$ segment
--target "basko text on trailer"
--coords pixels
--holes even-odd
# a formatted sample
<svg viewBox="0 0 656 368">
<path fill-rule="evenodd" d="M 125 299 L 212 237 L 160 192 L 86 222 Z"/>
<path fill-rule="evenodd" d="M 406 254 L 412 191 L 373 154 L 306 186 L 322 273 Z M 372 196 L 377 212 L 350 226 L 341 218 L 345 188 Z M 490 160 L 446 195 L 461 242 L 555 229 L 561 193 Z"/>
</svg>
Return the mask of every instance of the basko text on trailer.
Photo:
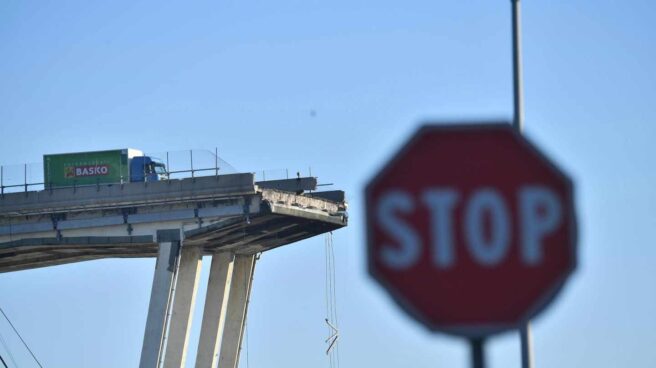
<svg viewBox="0 0 656 368">
<path fill-rule="evenodd" d="M 144 155 L 141 151 L 133 149 L 114 150 L 44 155 L 44 182 L 46 188 L 100 184 L 132 182 L 157 181 L 168 177 L 165 165 L 159 159 Z"/>
</svg>

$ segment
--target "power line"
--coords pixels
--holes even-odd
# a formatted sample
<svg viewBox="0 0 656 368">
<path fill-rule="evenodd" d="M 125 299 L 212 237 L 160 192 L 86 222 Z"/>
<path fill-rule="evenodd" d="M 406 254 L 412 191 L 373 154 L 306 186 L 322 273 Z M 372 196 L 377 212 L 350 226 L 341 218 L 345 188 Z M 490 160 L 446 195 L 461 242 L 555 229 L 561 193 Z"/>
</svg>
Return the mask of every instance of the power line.
<svg viewBox="0 0 656 368">
<path fill-rule="evenodd" d="M 8 367 L 6 363 L 0 354 L 0 361 L 3 365 L 5 368 L 9 368 Z"/>
<path fill-rule="evenodd" d="M 18 364 L 17 364 L 13 355 L 10 349 L 8 344 L 4 338 L 4 337 L 1 332 L 0 335 L 0 343 L 4 348 L 8 355 L 10 362 L 14 365 L 12 366 L 18 367 Z"/>
<path fill-rule="evenodd" d="M 35 361 L 40 368 L 44 368 L 43 367 L 30 348 L 8 317 L 2 308 L 0 306 L 0 311 L 21 341 Z"/>
</svg>

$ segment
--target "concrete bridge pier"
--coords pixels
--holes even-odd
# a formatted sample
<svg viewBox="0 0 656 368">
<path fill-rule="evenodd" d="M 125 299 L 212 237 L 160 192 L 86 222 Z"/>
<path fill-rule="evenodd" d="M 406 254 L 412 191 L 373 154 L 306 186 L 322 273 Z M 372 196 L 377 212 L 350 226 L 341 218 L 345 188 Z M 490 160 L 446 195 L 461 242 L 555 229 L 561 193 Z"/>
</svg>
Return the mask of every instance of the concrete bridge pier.
<svg viewBox="0 0 656 368">
<path fill-rule="evenodd" d="M 239 357 L 244 330 L 249 299 L 252 287 L 253 274 L 256 261 L 256 255 L 235 255 L 231 252 L 226 251 L 213 254 L 203 318 L 195 368 L 213 368 L 217 366 L 221 368 L 237 368 Z"/>
<path fill-rule="evenodd" d="M 180 368 L 185 366 L 189 336 L 202 261 L 202 247 L 182 244 L 179 230 L 159 230 L 158 234 L 159 250 L 155 271 L 141 357 L 140 368 L 156 368 L 163 362 L 163 368 Z M 195 366 L 199 368 L 212 368 L 218 366 L 222 368 L 236 368 L 238 364 L 253 276 L 256 259 L 256 254 L 236 255 L 230 251 L 213 253 L 198 349 Z"/>
<path fill-rule="evenodd" d="M 180 240 L 180 230 L 159 230 L 157 234 L 159 248 L 152 289 L 141 357 L 140 368 L 157 368 L 162 360 L 164 368 L 174 368 L 184 367 L 186 358 L 186 352 L 193 314 L 202 261 L 202 249 L 198 246 L 184 246 Z M 168 335 L 165 340 L 168 323 Z M 166 317 L 170 312 L 170 318 Z"/>
<path fill-rule="evenodd" d="M 177 272 L 176 281 L 174 285 L 170 320 L 164 358 L 164 368 L 184 368 L 186 359 L 186 354 L 193 315 L 202 262 L 202 252 L 200 246 L 190 246 L 183 243 L 181 248 Z"/>
<path fill-rule="evenodd" d="M 195 366 L 197 368 L 212 368 L 216 367 L 218 360 L 218 354 L 221 343 L 226 317 L 226 313 L 232 281 L 234 261 L 234 255 L 231 251 L 215 253 L 212 257 L 212 260 L 205 302 L 198 349 Z"/>
<path fill-rule="evenodd" d="M 140 368 L 157 368 L 162 354 L 163 342 L 166 329 L 168 308 L 170 303 L 172 288 L 174 281 L 176 263 L 180 250 L 180 230 L 159 230 L 157 233 L 157 241 L 159 246 L 151 293 L 140 362 Z"/>
<path fill-rule="evenodd" d="M 256 258 L 255 254 L 248 255 L 237 255 L 235 256 L 232 280 L 229 291 L 229 298 L 226 310 L 226 319 L 222 334 L 218 367 L 223 368 L 237 368 L 245 324 L 249 298 L 251 291 Z"/>
<path fill-rule="evenodd" d="M 224 368 L 236 368 L 239 364 L 239 352 L 241 349 L 241 342 L 244 336 L 244 327 L 246 320 L 246 313 L 248 309 L 248 301 L 253 283 L 253 273 L 255 269 L 256 254 L 249 255 L 236 255 L 233 268 L 228 300 L 226 311 L 225 323 L 222 333 L 219 358 L 219 367 Z"/>
</svg>

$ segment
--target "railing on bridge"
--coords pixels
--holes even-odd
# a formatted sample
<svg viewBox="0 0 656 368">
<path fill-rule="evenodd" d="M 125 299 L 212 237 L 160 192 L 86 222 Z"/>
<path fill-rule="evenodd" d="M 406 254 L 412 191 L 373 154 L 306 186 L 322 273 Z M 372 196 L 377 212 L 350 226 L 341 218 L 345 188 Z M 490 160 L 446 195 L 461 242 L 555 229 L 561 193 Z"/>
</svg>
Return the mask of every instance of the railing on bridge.
<svg viewBox="0 0 656 368">
<path fill-rule="evenodd" d="M 185 151 L 171 151 L 158 154 L 145 153 L 146 156 L 157 158 L 166 164 L 166 171 L 168 179 L 179 179 L 197 176 L 202 176 L 237 173 L 237 171 L 234 167 L 217 155 L 217 152 L 212 152 L 208 150 L 187 150 Z M 11 193 L 34 190 L 45 190 L 43 161 L 38 163 L 30 163 L 19 165 L 0 165 L 0 195 Z M 103 183 L 98 185 L 111 185 Z M 126 178 L 125 182 L 130 181 Z M 144 174 L 144 181 L 146 177 Z"/>
<path fill-rule="evenodd" d="M 166 164 L 166 172 L 169 180 L 203 176 L 230 174 L 239 172 L 233 166 L 219 156 L 216 148 L 214 152 L 207 150 L 196 150 L 172 151 L 157 153 L 144 153 L 144 155 L 156 158 Z M 0 165 L 0 196 L 9 193 L 24 192 L 45 189 L 43 162 L 12 165 Z M 260 169 L 245 172 L 253 172 L 257 181 L 295 178 L 299 176 L 312 176 L 312 171 L 309 167 L 307 170 L 300 170 L 278 169 Z M 96 184 L 100 185 L 112 185 L 110 184 Z"/>
</svg>

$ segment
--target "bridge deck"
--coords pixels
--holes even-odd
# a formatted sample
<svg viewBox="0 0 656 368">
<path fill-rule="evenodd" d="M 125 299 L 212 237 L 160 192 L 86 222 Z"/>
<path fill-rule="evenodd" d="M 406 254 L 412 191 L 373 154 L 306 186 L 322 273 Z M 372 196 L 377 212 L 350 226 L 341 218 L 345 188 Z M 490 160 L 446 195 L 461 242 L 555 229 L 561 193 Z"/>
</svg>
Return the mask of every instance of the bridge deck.
<svg viewBox="0 0 656 368">
<path fill-rule="evenodd" d="M 6 194 L 0 198 L 0 272 L 6 272 L 102 258 L 153 257 L 157 255 L 157 230 L 179 229 L 185 246 L 201 246 L 206 254 L 227 249 L 238 254 L 251 254 L 268 250 L 343 227 L 347 225 L 346 204 L 341 191 L 304 193 L 316 188 L 316 178 L 304 178 L 255 183 L 253 173 L 193 178 L 150 183 L 135 183 L 73 188 Z"/>
</svg>

